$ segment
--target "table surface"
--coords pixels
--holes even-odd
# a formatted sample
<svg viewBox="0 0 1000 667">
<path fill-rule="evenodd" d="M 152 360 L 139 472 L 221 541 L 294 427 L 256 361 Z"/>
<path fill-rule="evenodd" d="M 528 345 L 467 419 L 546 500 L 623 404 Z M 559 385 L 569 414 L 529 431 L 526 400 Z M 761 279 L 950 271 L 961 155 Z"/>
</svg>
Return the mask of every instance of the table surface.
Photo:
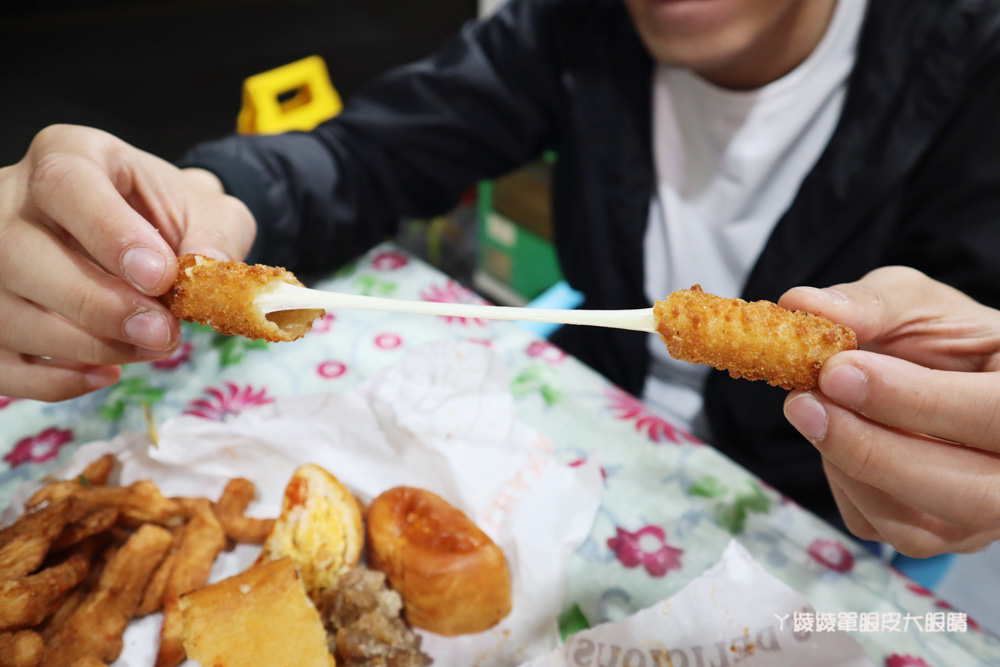
<svg viewBox="0 0 1000 667">
<path fill-rule="evenodd" d="M 872 618 L 884 625 L 899 617 L 898 631 L 860 626 L 851 633 L 876 664 L 890 667 L 1000 665 L 1000 642 L 952 607 L 859 547 L 854 541 L 784 497 L 545 340 L 509 322 L 341 310 L 322 319 L 306 337 L 294 343 L 272 344 L 219 335 L 204 327 L 185 325 L 182 345 L 175 357 L 161 362 L 128 366 L 118 385 L 71 401 L 55 404 L 0 398 L 0 507 L 6 507 L 15 488 L 60 466 L 81 443 L 108 439 L 125 430 L 146 430 L 142 405 L 150 405 L 157 422 L 183 413 L 221 421 L 235 412 L 288 395 L 349 390 L 425 342 L 470 340 L 491 346 L 508 367 L 519 418 L 548 437 L 565 463 L 597 459 L 605 478 L 604 496 L 589 536 L 571 560 L 566 607 L 576 605 L 591 624 L 618 619 L 671 595 L 718 560 L 733 537 L 773 574 L 811 600 L 817 625 L 843 628 L 849 619 Z M 392 244 L 381 245 L 317 286 L 325 289 L 418 300 L 484 303 L 475 293 Z M 945 626 L 931 628 L 928 617 Z"/>
</svg>

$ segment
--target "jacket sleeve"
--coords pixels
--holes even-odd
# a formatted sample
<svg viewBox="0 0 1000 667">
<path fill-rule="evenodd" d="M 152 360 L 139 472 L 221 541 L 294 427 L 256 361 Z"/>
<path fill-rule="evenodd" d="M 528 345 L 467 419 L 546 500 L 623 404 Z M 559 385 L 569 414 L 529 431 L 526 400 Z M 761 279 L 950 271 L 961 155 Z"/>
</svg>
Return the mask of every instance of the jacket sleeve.
<svg viewBox="0 0 1000 667">
<path fill-rule="evenodd" d="M 219 175 L 229 193 L 244 201 L 255 216 L 259 229 L 249 260 L 284 265 L 304 273 L 330 270 L 392 234 L 400 217 L 433 215 L 449 210 L 466 189 L 481 179 L 500 175 L 532 159 L 553 144 L 558 76 L 554 59 L 543 53 L 551 39 L 554 1 L 510 0 L 490 19 L 471 23 L 431 58 L 388 72 L 351 98 L 338 116 L 309 132 L 254 136 L 233 136 L 196 146 L 181 158 L 179 165 L 207 168 Z"/>
<path fill-rule="evenodd" d="M 1000 243 L 1000 133 L 996 129 L 996 111 L 1000 106 L 1000 31 L 990 45 L 987 61 L 974 77 L 967 81 L 963 101 L 929 149 L 908 182 L 902 198 L 901 225 L 898 244 L 891 248 L 886 263 L 899 263 L 914 266 L 959 289 L 991 307 L 1000 308 L 1000 264 L 996 258 Z"/>
</svg>

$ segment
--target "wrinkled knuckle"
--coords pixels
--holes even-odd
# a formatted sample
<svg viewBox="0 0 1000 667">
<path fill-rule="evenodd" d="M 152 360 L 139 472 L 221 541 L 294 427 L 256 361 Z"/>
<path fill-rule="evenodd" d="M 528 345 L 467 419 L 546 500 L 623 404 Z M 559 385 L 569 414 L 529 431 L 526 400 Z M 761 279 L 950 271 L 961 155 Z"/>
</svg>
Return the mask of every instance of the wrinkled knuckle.
<svg viewBox="0 0 1000 667">
<path fill-rule="evenodd" d="M 76 165 L 74 159 L 66 153 L 55 152 L 42 155 L 29 173 L 27 185 L 28 193 L 33 199 L 38 200 L 46 198 L 49 193 L 56 191 Z"/>
<path fill-rule="evenodd" d="M 74 323 L 87 329 L 92 329 L 92 325 L 96 315 L 105 321 L 109 319 L 104 312 L 102 295 L 96 290 L 85 284 L 78 284 L 65 292 L 64 305 L 62 312 L 66 313 L 69 319 Z"/>
</svg>

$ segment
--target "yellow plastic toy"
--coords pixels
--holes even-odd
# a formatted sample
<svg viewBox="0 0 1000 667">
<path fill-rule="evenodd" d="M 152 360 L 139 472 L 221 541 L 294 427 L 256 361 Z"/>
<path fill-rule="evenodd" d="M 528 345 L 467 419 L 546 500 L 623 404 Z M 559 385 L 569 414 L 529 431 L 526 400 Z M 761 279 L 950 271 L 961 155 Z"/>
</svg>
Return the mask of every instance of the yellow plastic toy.
<svg viewBox="0 0 1000 667">
<path fill-rule="evenodd" d="M 341 98 L 331 83 L 325 61 L 319 56 L 314 55 L 249 77 L 244 81 L 241 107 L 237 120 L 237 132 L 244 134 L 273 134 L 294 130 L 308 130 L 339 113 L 342 107 Z"/>
</svg>

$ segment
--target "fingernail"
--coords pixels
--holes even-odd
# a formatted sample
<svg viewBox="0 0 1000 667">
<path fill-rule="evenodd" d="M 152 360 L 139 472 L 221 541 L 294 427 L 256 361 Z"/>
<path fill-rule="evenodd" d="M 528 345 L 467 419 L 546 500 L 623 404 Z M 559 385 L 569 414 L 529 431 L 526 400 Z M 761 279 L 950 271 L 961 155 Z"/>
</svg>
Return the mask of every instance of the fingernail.
<svg viewBox="0 0 1000 667">
<path fill-rule="evenodd" d="M 813 443 L 821 441 L 825 438 L 827 427 L 827 414 L 825 409 L 812 393 L 806 392 L 792 399 L 785 405 L 784 412 L 787 419 L 800 433 Z"/>
<path fill-rule="evenodd" d="M 867 385 L 867 377 L 864 371 L 853 365 L 846 363 L 827 370 L 822 376 L 821 390 L 828 397 L 846 407 L 855 408 L 863 401 Z"/>
<path fill-rule="evenodd" d="M 162 277 L 166 266 L 164 258 L 158 253 L 148 248 L 139 246 L 128 249 L 123 255 L 121 261 L 123 273 L 127 279 L 140 289 L 147 291 L 154 289 Z"/>
<path fill-rule="evenodd" d="M 171 342 L 171 331 L 167 317 L 155 311 L 141 311 L 127 318 L 124 325 L 124 332 L 131 342 L 140 347 L 156 350 L 162 350 L 168 348 Z"/>
<path fill-rule="evenodd" d="M 88 386 L 92 389 L 98 389 L 106 387 L 116 382 L 119 377 L 119 370 L 115 367 L 96 367 L 90 370 L 86 373 L 85 380 Z"/>
</svg>

